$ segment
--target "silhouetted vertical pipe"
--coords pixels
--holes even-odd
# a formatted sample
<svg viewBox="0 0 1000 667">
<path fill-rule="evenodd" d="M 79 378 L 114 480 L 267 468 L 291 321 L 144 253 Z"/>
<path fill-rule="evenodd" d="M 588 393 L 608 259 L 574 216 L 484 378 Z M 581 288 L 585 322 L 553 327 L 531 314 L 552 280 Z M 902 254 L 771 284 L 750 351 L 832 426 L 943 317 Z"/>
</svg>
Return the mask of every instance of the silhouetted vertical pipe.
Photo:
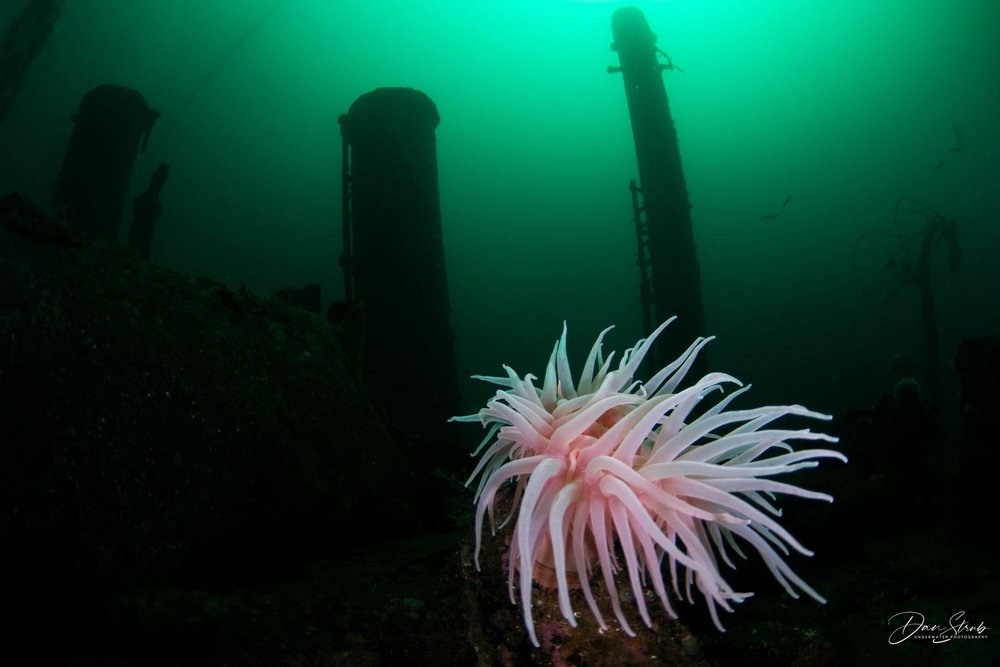
<svg viewBox="0 0 1000 667">
<path fill-rule="evenodd" d="M 160 115 L 157 111 L 150 109 L 142 95 L 126 87 L 102 84 L 86 94 L 74 119 L 75 124 L 56 183 L 53 202 L 58 214 L 69 222 L 74 230 L 93 237 L 117 241 L 134 161 L 138 152 L 145 149 L 152 126 Z"/>
<path fill-rule="evenodd" d="M 144 258 L 149 259 L 157 221 L 162 211 L 162 204 L 160 200 L 160 194 L 165 185 L 169 172 L 169 165 L 162 161 L 153 172 L 147 190 L 135 197 L 132 203 L 133 216 L 129 232 L 128 244 L 140 253 Z"/>
<path fill-rule="evenodd" d="M 19 14 L 12 19 L 0 44 L 0 123 L 4 120 L 12 105 L 22 81 L 32 62 L 42 50 L 52 33 L 61 15 L 63 0 L 28 0 L 23 6 Z"/>
<path fill-rule="evenodd" d="M 363 375 L 372 398 L 385 407 L 392 425 L 440 445 L 446 421 L 459 406 L 440 211 L 435 130 L 440 120 L 435 105 L 425 94 L 410 88 L 379 88 L 358 98 L 341 120 L 342 134 L 350 146 L 349 183 L 352 246 L 349 259 L 355 294 L 365 311 Z M 430 456 L 447 454 L 428 452 Z"/>
<path fill-rule="evenodd" d="M 662 78 L 663 66 L 657 61 L 656 36 L 650 29 L 642 12 L 638 8 L 626 7 L 616 11 L 612 16 L 613 49 L 618 53 L 633 130 L 646 222 L 655 318 L 659 323 L 676 314 L 679 318 L 658 340 L 655 361 L 660 363 L 672 359 L 696 337 L 705 334 L 699 263 L 697 258 L 687 192 L 675 128 Z"/>
<path fill-rule="evenodd" d="M 920 250 L 915 267 L 910 278 L 920 290 L 921 318 L 925 347 L 924 363 L 925 381 L 928 397 L 934 405 L 939 406 L 942 399 L 943 387 L 939 331 L 936 319 L 931 278 L 931 255 L 935 236 L 940 235 L 947 248 L 949 268 L 953 274 L 960 270 L 961 260 L 961 253 L 957 238 L 957 224 L 955 219 L 946 217 L 929 208 L 928 214 L 928 225 L 922 236 Z M 899 201 L 912 200 L 904 198 Z"/>
</svg>

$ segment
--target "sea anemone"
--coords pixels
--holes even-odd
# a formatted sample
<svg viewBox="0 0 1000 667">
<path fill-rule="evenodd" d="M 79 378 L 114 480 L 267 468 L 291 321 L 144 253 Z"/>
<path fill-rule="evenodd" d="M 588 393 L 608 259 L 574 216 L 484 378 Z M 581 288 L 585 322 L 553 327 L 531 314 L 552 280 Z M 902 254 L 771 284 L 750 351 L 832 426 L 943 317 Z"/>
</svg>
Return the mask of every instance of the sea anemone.
<svg viewBox="0 0 1000 667">
<path fill-rule="evenodd" d="M 608 629 L 589 582 L 599 571 L 620 626 L 629 636 L 635 636 L 621 609 L 615 577 L 625 569 L 640 617 L 651 628 L 643 587 L 650 585 L 671 618 L 677 618 L 664 585 L 662 562 L 665 555 L 674 595 L 693 603 L 692 583 L 704 598 L 715 626 L 723 630 L 716 607 L 732 612 L 732 605 L 752 594 L 735 592 L 720 574 L 718 560 L 734 569 L 730 552 L 746 557 L 741 547 L 752 546 L 784 589 L 797 599 L 796 587 L 822 603 L 826 600 L 792 571 L 783 558 L 792 548 L 806 555 L 813 555 L 775 520 L 782 514 L 771 501 L 780 493 L 832 502 L 831 496 L 766 478 L 815 466 L 820 458 L 847 459 L 841 453 L 827 449 L 792 450 L 789 440 L 836 442 L 836 438 L 806 429 L 767 428 L 786 415 L 827 420 L 831 417 L 794 405 L 727 411 L 732 400 L 750 388 L 725 373 L 709 373 L 687 388 L 678 387 L 699 352 L 713 338 L 699 338 L 677 359 L 643 382 L 633 379 L 650 347 L 672 318 L 624 353 L 616 369 L 611 368 L 614 353 L 603 359 L 601 344 L 610 327 L 598 335 L 577 382 L 573 382 L 566 350 L 566 326 L 553 349 L 540 391 L 530 373 L 522 378 L 505 365 L 506 377 L 474 377 L 503 387 L 477 414 L 453 418 L 457 421 L 480 421 L 489 431 L 473 456 L 483 453 L 466 486 L 478 476 L 475 560 L 478 569 L 484 516 L 488 513 L 494 534 L 498 527 L 493 517 L 498 491 L 512 481 L 513 505 L 501 528 L 517 515 L 511 542 L 508 575 L 509 596 L 513 604 L 515 570 L 526 629 L 534 646 L 539 646 L 532 616 L 532 582 L 557 587 L 560 610 L 571 626 L 577 626 L 568 592 L 579 586 L 601 630 Z M 701 401 L 726 385 L 741 386 L 710 406 Z"/>
</svg>

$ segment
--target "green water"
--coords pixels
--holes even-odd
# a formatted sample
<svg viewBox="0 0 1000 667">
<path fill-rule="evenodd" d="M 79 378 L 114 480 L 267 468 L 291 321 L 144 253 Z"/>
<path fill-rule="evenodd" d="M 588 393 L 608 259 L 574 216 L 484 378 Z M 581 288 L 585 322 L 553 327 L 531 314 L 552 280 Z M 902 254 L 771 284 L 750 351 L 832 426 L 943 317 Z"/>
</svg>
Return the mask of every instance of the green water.
<svg viewBox="0 0 1000 667">
<path fill-rule="evenodd" d="M 410 86 L 426 92 L 439 108 L 438 151 L 443 226 L 460 375 L 498 372 L 501 362 L 540 374 L 563 320 L 569 321 L 571 354 L 582 355 L 599 329 L 616 322 L 611 348 L 622 349 L 642 334 L 628 182 L 638 174 L 620 74 L 608 75 L 611 13 L 624 3 L 555 1 L 187 0 L 66 0 L 60 24 L 26 76 L 15 104 L 0 130 L 0 190 L 17 189 L 47 204 L 79 99 L 101 82 L 132 86 L 163 114 L 134 172 L 133 191 L 140 191 L 161 159 L 172 166 L 152 256 L 157 263 L 263 292 L 320 281 L 325 299 L 340 298 L 340 140 L 337 118 L 362 93 L 381 86 Z M 828 411 L 871 404 L 892 383 L 888 360 L 897 352 L 919 363 L 922 343 L 916 290 L 881 269 L 896 241 L 859 234 L 889 229 L 896 197 L 911 194 L 956 220 L 964 254 L 961 274 L 950 275 L 941 249 L 932 264 L 945 364 L 961 339 L 1000 330 L 1000 237 L 995 226 L 1000 216 L 1000 5 L 991 0 L 686 1 L 637 3 L 680 71 L 664 72 L 683 156 L 701 265 L 708 330 L 719 338 L 709 349 L 711 366 L 756 384 L 757 401 L 803 402 Z M 4 27 L 24 2 L 4 2 L 0 22 Z M 462 386 L 470 406 L 488 389 Z M 922 224 L 911 214 L 900 223 L 908 234 Z M 759 218 L 778 210 L 789 194 L 793 197 L 778 219 Z M 894 286 L 900 297 L 882 304 Z"/>
</svg>

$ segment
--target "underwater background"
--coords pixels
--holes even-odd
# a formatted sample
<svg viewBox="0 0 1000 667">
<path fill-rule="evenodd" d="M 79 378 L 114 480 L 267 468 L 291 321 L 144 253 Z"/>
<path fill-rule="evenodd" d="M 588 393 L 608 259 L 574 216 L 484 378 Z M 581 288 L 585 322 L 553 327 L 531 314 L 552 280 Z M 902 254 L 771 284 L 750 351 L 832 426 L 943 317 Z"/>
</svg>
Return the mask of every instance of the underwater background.
<svg viewBox="0 0 1000 667">
<path fill-rule="evenodd" d="M 14 85 L 0 48 L 0 544 L 11 562 L 0 582 L 17 623 L 0 633 L 0 659 L 27 665 L 349 665 L 545 664 L 824 665 L 845 664 L 996 665 L 1000 561 L 987 524 L 996 506 L 997 418 L 1000 383 L 1000 6 L 995 0 L 680 0 L 625 3 L 579 0 L 10 0 L 0 3 L 0 28 L 15 24 L 30 5 L 51 7 L 59 18 Z M 482 430 L 445 421 L 436 408 L 473 414 L 497 389 L 468 376 L 502 374 L 502 364 L 539 377 L 566 321 L 570 368 L 578 369 L 599 331 L 616 324 L 603 349 L 623 351 L 645 335 L 629 181 L 639 178 L 632 126 L 611 32 L 611 15 L 623 6 L 639 6 L 655 33 L 689 195 L 704 303 L 707 370 L 725 372 L 755 387 L 738 406 L 800 404 L 833 417 L 811 428 L 836 436 L 850 463 L 828 462 L 803 476 L 803 486 L 835 496 L 833 505 L 783 497 L 787 526 L 817 556 L 789 561 L 830 603 L 789 599 L 760 563 L 742 565 L 734 581 L 758 593 L 717 632 L 699 607 L 634 638 L 563 624 L 554 596 L 535 587 L 541 651 L 529 645 L 518 610 L 505 598 L 508 531 L 485 539 L 482 573 L 472 566 L 473 490 L 464 486 Z M 363 356 L 364 313 L 344 303 L 341 116 L 364 94 L 383 87 L 417 88 L 437 105 L 436 151 L 442 234 L 459 400 L 429 374 L 399 372 Z M 143 193 L 157 164 L 170 163 L 149 262 L 129 248 L 81 237 L 60 220 L 53 196 L 83 96 L 104 83 L 136 90 L 160 114 L 133 166 L 126 203 Z M 960 610 L 994 631 L 938 649 L 925 638 L 896 647 L 886 642 L 888 617 L 915 608 L 937 622 Z M 942 392 L 927 393 L 924 328 L 928 299 L 934 303 Z M 320 284 L 324 318 L 273 297 L 278 290 Z M 395 329 L 388 350 L 436 360 L 416 331 Z M 412 302 L 413 285 L 398 279 L 398 303 Z M 401 418 L 400 407 L 431 416 L 432 424 Z M 378 366 L 392 378 L 376 386 L 364 373 Z M 4 42 L 25 47 L 12 27 Z"/>
<path fill-rule="evenodd" d="M 359 95 L 382 86 L 412 86 L 430 95 L 442 117 L 437 132 L 442 219 L 459 375 L 499 372 L 501 362 L 538 374 L 565 319 L 570 325 L 570 356 L 583 355 L 599 329 L 617 324 L 611 342 L 622 347 L 642 334 L 628 180 L 637 177 L 633 142 L 620 74 L 608 75 L 611 12 L 623 3 L 542 0 L 497 2 L 301 0 L 126 1 L 66 2 L 51 40 L 33 63 L 0 133 L 0 187 L 48 202 L 79 101 L 98 82 L 125 85 L 140 91 L 162 115 L 136 165 L 132 195 L 146 187 L 145 175 L 161 160 L 172 167 L 151 259 L 168 267 L 263 292 L 319 281 L 326 299 L 340 299 L 340 139 L 337 119 Z M 896 198 L 913 195 L 956 221 L 962 270 L 949 274 L 942 248 L 934 252 L 933 281 L 945 360 L 961 339 L 999 328 L 1000 252 L 998 178 L 1000 171 L 1000 8 L 989 0 L 766 2 L 689 1 L 638 3 L 678 70 L 664 72 L 685 169 L 703 283 L 711 365 L 754 383 L 759 398 L 835 411 L 872 402 L 895 381 L 889 365 L 893 355 L 920 360 L 918 293 L 883 268 L 898 247 L 897 239 L 866 232 L 892 232 Z M 904 210 L 899 224 L 906 235 L 924 220 Z M 0 10 L 0 25 L 6 25 L 23 2 L 6 2 Z M 484 389 L 462 386 L 465 404 L 477 405 Z M 792 196 L 779 218 L 761 220 Z"/>
</svg>

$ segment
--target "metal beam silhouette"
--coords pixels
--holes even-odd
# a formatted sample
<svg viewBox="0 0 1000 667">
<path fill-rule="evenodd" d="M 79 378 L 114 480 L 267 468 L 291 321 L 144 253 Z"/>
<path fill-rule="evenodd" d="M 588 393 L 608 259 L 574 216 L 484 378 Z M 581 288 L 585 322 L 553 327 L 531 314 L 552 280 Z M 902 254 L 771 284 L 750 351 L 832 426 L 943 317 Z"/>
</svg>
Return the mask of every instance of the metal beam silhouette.
<svg viewBox="0 0 1000 667">
<path fill-rule="evenodd" d="M 648 262 L 647 284 L 640 289 L 644 300 L 651 300 L 656 323 L 675 315 L 679 316 L 677 322 L 666 330 L 654 348 L 654 365 L 672 358 L 695 338 L 705 333 L 699 262 L 697 258 L 688 197 L 676 132 L 662 78 L 663 69 L 676 69 L 667 57 L 666 63 L 659 61 L 655 35 L 650 29 L 643 13 L 638 8 L 628 7 L 616 11 L 612 16 L 613 50 L 618 53 L 621 68 L 609 68 L 609 72 L 620 72 L 623 78 L 635 141 L 642 206 L 635 206 L 635 211 L 644 218 L 637 221 L 640 260 Z M 649 307 L 647 302 L 644 306 L 647 319 Z"/>
</svg>

